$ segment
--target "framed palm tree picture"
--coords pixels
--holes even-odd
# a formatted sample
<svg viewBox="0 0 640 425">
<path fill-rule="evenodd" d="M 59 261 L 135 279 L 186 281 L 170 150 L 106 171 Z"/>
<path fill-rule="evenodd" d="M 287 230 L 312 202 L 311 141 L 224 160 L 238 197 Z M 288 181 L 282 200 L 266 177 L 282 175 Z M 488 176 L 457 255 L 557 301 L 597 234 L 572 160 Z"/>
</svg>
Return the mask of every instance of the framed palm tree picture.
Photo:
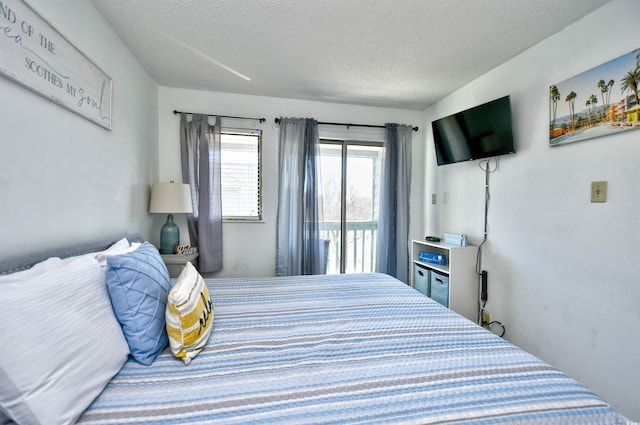
<svg viewBox="0 0 640 425">
<path fill-rule="evenodd" d="M 549 87 L 549 97 L 550 120 L 549 125 L 549 145 L 554 146 L 627 131 L 640 128 L 640 104 L 638 91 L 640 87 L 640 48 Z"/>
</svg>

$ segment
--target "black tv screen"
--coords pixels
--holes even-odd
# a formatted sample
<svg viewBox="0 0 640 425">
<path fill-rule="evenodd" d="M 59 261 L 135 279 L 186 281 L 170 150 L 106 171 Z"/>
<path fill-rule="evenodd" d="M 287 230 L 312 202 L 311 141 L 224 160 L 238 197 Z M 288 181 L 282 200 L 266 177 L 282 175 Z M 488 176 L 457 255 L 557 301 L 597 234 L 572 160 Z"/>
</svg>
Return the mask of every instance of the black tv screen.
<svg viewBox="0 0 640 425">
<path fill-rule="evenodd" d="M 442 165 L 515 153 L 511 118 L 510 97 L 506 96 L 434 121 L 432 125 L 437 161 L 438 165 Z"/>
</svg>

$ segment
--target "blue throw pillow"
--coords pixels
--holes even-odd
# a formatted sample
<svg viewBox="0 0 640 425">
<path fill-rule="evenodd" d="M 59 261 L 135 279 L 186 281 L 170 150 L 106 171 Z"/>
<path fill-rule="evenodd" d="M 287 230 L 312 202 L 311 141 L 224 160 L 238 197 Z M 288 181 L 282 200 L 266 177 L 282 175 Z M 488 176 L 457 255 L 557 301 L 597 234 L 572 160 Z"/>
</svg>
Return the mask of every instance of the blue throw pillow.
<svg viewBox="0 0 640 425">
<path fill-rule="evenodd" d="M 115 314 L 123 330 L 133 358 L 143 365 L 150 365 L 169 342 L 165 325 L 165 315 L 167 299 L 172 286 L 168 271 L 157 249 L 148 242 L 144 242 L 139 248 L 130 253 L 114 256 L 107 258 L 106 282 Z"/>
</svg>

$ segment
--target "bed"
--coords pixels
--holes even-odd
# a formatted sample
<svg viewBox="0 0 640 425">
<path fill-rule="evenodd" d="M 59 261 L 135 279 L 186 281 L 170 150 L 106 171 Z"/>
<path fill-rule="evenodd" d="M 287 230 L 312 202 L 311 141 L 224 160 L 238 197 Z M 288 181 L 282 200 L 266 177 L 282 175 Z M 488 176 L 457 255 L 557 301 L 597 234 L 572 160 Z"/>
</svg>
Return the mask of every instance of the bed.
<svg viewBox="0 0 640 425">
<path fill-rule="evenodd" d="M 396 279 L 380 274 L 237 279 L 206 279 L 206 284 L 214 310 L 211 333 L 204 349 L 187 365 L 165 347 L 148 367 L 129 357 L 79 416 L 68 420 L 84 424 L 257 424 L 266 423 L 289 424 L 495 424 L 506 423 L 533 424 L 629 424 L 603 400 L 574 379 L 430 299 Z M 15 262 L 0 262 L 0 271 L 17 270 Z M 10 417 L 0 391 L 0 413 Z M 75 251 L 64 250 L 65 256 Z"/>
</svg>

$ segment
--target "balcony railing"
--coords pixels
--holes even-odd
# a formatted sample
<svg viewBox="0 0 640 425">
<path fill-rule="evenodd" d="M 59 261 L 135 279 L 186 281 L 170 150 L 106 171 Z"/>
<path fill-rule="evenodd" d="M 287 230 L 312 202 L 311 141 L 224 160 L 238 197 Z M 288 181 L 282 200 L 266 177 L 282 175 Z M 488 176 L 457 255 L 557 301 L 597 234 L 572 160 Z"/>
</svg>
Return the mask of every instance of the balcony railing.
<svg viewBox="0 0 640 425">
<path fill-rule="evenodd" d="M 377 221 L 369 221 L 367 222 L 348 222 L 346 226 L 346 253 L 345 273 L 360 273 L 375 272 L 377 233 Z M 328 251 L 327 274 L 333 274 L 340 273 L 340 244 L 341 222 L 319 222 L 321 238 L 329 241 Z"/>
</svg>

